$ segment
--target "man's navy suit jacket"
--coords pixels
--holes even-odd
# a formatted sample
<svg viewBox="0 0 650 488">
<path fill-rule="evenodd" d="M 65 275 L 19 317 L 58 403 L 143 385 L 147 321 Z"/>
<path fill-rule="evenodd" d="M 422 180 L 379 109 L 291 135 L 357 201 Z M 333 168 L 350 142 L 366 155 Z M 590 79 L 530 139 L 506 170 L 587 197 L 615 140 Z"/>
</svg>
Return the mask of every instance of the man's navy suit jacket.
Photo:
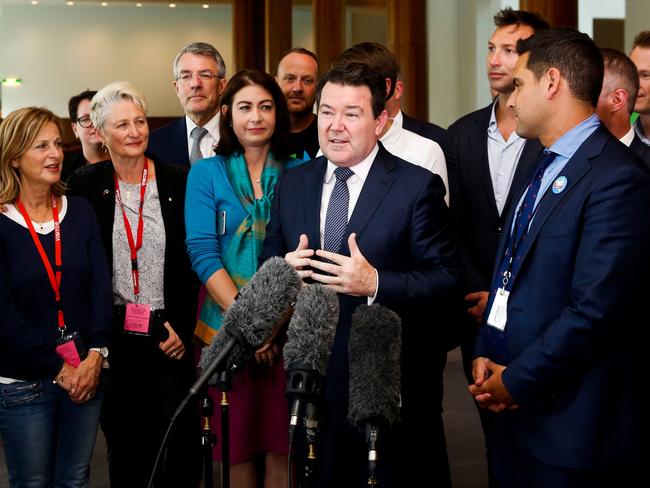
<svg viewBox="0 0 650 488">
<path fill-rule="evenodd" d="M 543 195 L 520 251 L 522 263 L 508 300 L 505 334 L 508 361 L 502 379 L 520 410 L 512 417 L 518 423 L 516 431 L 536 459 L 550 465 L 578 468 L 599 468 L 636 462 L 644 458 L 648 420 L 647 403 L 642 400 L 647 379 L 648 320 L 644 305 L 648 299 L 650 259 L 650 226 L 648 220 L 650 205 L 650 177 L 623 145 L 601 126 L 585 141 L 559 174 L 568 180 L 563 191 L 556 193 L 550 189 Z M 486 334 L 488 326 L 484 323 L 477 338 L 475 356 L 490 357 L 490 342 Z M 502 238 L 497 256 L 503 256 L 506 241 Z M 509 230 L 515 208 L 513 204 L 506 226 Z M 494 295 L 493 289 L 487 306 L 489 311 Z"/>
<path fill-rule="evenodd" d="M 647 145 L 635 134 L 634 138 L 631 143 L 629 147 L 644 163 L 649 170 L 650 168 L 650 146 Z"/>
<path fill-rule="evenodd" d="M 513 203 L 513 195 L 521 192 L 530 178 L 543 149 L 538 140 L 527 140 L 517 165 L 503 211 L 500 216 L 495 200 L 495 196 L 491 178 L 488 156 L 487 134 L 492 108 L 492 103 L 486 107 L 464 116 L 449 127 L 450 148 L 447 156 L 447 160 L 450 188 L 450 206 L 454 219 L 456 233 L 467 285 L 467 292 L 489 290 L 498 243 L 504 229 L 504 220 L 509 208 Z"/>
<path fill-rule="evenodd" d="M 428 418 L 439 413 L 442 394 L 442 375 L 446 354 L 443 344 L 444 312 L 452 301 L 460 296 L 459 266 L 452 238 L 448 212 L 444 199 L 445 189 L 440 177 L 391 155 L 379 144 L 379 151 L 371 167 L 345 232 L 341 253 L 349 256 L 348 235 L 356 232 L 359 249 L 371 265 L 378 269 L 379 283 L 376 301 L 396 312 L 402 318 L 402 416 L 403 420 Z M 282 256 L 298 247 L 300 234 L 307 234 L 311 249 L 320 249 L 320 213 L 322 188 L 327 165 L 326 157 L 322 156 L 304 165 L 285 172 L 276 189 L 262 254 L 261 261 L 273 256 Z M 340 316 L 325 383 L 326 415 L 329 425 L 340 426 L 347 424 L 348 376 L 348 346 L 350 318 L 357 306 L 367 302 L 366 298 L 339 294 Z M 429 422 L 425 422 L 419 440 L 426 442 Z M 364 460 L 362 448 L 358 458 Z M 415 442 L 410 447 L 417 449 Z M 340 450 L 346 446 L 335 446 Z"/>
<path fill-rule="evenodd" d="M 158 159 L 165 163 L 179 165 L 190 169 L 190 164 L 188 150 L 187 125 L 185 117 L 183 116 L 177 120 L 156 129 L 150 133 L 147 151 L 154 155 Z"/>
</svg>

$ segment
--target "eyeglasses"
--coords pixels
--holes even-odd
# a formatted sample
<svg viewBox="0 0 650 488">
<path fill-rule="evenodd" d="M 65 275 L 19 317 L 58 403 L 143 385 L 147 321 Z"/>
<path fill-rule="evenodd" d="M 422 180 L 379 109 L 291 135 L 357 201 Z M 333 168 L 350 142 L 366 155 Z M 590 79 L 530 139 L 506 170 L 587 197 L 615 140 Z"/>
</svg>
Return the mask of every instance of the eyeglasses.
<svg viewBox="0 0 650 488">
<path fill-rule="evenodd" d="M 91 128 L 93 125 L 92 121 L 90 117 L 91 116 L 85 116 L 77 119 L 77 123 L 80 127 L 85 128 Z"/>
<path fill-rule="evenodd" d="M 190 83 L 196 75 L 198 76 L 202 82 L 208 82 L 212 80 L 222 78 L 218 75 L 210 71 L 202 71 L 195 73 L 183 73 L 179 76 L 177 80 L 183 83 Z"/>
</svg>

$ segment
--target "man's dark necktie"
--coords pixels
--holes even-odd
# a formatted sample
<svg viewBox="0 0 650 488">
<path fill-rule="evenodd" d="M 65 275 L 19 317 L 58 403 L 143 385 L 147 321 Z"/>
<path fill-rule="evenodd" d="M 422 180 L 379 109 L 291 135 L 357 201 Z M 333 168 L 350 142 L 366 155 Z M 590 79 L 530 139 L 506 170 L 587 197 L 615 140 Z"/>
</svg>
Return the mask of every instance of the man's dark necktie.
<svg viewBox="0 0 650 488">
<path fill-rule="evenodd" d="M 328 204 L 325 222 L 324 235 L 324 250 L 338 253 L 341 246 L 341 242 L 348 222 L 349 196 L 347 181 L 354 173 L 350 168 L 341 167 L 337 167 L 334 172 L 336 178 L 336 182 Z"/>
</svg>

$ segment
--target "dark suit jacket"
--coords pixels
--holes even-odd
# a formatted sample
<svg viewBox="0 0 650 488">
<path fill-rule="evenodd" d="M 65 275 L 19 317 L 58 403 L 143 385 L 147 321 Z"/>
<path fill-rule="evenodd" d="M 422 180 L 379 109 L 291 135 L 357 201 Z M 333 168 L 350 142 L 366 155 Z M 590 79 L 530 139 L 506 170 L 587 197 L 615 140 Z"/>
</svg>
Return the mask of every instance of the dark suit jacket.
<svg viewBox="0 0 650 488">
<path fill-rule="evenodd" d="M 637 163 L 626 148 L 601 126 L 582 145 L 560 173 L 568 180 L 564 190 L 557 194 L 547 191 L 542 198 L 520 251 L 522 264 L 514 280 L 508 303 L 505 336 L 507 343 L 507 367 L 503 375 L 504 384 L 520 408 L 513 418 L 517 424 L 514 430 L 536 458 L 546 464 L 575 468 L 600 468 L 644 460 L 647 449 L 647 403 L 643 401 L 648 341 L 647 317 L 639 314 L 639 305 L 647 302 L 650 261 L 650 228 L 647 217 L 650 206 L 650 177 Z M 477 338 L 476 355 L 490 357 L 490 347 L 484 323 Z M 497 255 L 503 256 L 505 241 L 503 237 Z M 510 209 L 507 226 L 512 222 L 514 206 Z"/>
<path fill-rule="evenodd" d="M 450 189 L 450 205 L 455 222 L 456 235 L 466 278 L 467 292 L 489 290 L 497 247 L 504 225 L 504 218 L 513 202 L 513 195 L 519 194 L 530 178 L 536 162 L 544 149 L 538 140 L 527 141 L 520 157 L 502 215 L 498 213 L 490 174 L 487 147 L 487 133 L 492 107 L 492 103 L 486 107 L 462 117 L 449 127 L 450 149 L 447 156 L 447 161 Z"/>
<path fill-rule="evenodd" d="M 441 147 L 446 157 L 449 144 L 449 140 L 447 132 L 444 128 L 430 122 L 420 121 L 410 117 L 406 113 L 402 112 L 403 119 L 403 123 L 402 127 L 407 130 L 438 143 Z"/>
<path fill-rule="evenodd" d="M 196 321 L 196 310 L 198 294 L 198 281 L 191 268 L 185 245 L 184 202 L 187 171 L 177 166 L 166 165 L 155 160 L 156 181 L 158 189 L 162 215 L 165 227 L 165 252 L 164 291 L 165 307 L 170 322 L 187 347 L 190 346 Z M 113 245 L 112 241 L 115 205 L 114 173 L 111 161 L 80 167 L 70 178 L 68 184 L 68 193 L 85 197 L 94 208 L 99 218 L 104 243 L 112 271 Z"/>
<path fill-rule="evenodd" d="M 459 270 L 449 222 L 448 210 L 443 199 L 445 190 L 440 177 L 391 155 L 381 146 L 373 163 L 346 230 L 342 254 L 350 255 L 346 238 L 355 231 L 360 250 L 370 264 L 379 270 L 379 286 L 376 301 L 395 311 L 402 318 L 402 418 L 407 422 L 414 422 L 422 416 L 429 419 L 419 432 L 413 432 L 414 443 L 400 448 L 411 455 L 420 441 L 430 442 L 427 434 L 439 409 L 442 392 L 441 376 L 446 354 L 442 341 L 445 310 L 460 293 Z M 282 256 L 296 248 L 301 234 L 308 235 L 310 248 L 320 248 L 319 228 L 322 186 L 327 165 L 326 158 L 322 156 L 306 164 L 286 172 L 278 184 L 267 230 L 261 260 L 274 256 Z M 347 426 L 348 374 L 347 348 L 351 315 L 359 304 L 367 302 L 365 298 L 340 295 L 341 312 L 327 375 L 325 379 L 327 428 Z M 334 445 L 339 457 L 324 472 L 340 468 L 345 461 L 344 446 Z M 364 445 L 362 441 L 350 456 L 361 460 L 361 467 L 365 470 Z M 431 442 L 438 450 L 441 444 L 435 439 Z M 422 382 L 423 373 L 426 378 L 426 386 Z"/>
<path fill-rule="evenodd" d="M 188 148 L 187 127 L 185 115 L 177 120 L 152 131 L 149 136 L 148 146 L 147 151 L 157 159 L 167 164 L 178 165 L 185 167 L 189 170 L 190 166 Z"/>
<path fill-rule="evenodd" d="M 648 169 L 650 169 L 650 147 L 647 145 L 635 134 L 634 138 L 632 142 L 629 147 L 634 153 L 642 159 Z"/>
</svg>

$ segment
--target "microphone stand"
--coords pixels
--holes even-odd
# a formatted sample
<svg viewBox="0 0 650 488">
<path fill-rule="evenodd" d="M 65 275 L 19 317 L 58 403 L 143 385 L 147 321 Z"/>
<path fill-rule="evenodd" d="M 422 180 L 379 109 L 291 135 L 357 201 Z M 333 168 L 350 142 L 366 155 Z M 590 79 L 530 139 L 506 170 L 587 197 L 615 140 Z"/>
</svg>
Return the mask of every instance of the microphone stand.
<svg viewBox="0 0 650 488">
<path fill-rule="evenodd" d="M 217 442 L 217 436 L 211 432 L 211 421 L 214 411 L 214 405 L 212 399 L 209 395 L 206 388 L 205 397 L 202 399 L 201 410 L 203 420 L 202 435 L 202 440 L 201 440 L 204 459 L 204 488 L 213 488 L 213 449 Z"/>
<path fill-rule="evenodd" d="M 305 426 L 309 451 L 305 463 L 304 476 L 305 486 L 311 486 L 315 478 L 315 471 L 316 453 L 315 448 L 317 429 L 317 418 L 315 418 L 315 406 L 320 390 L 320 376 L 316 370 L 298 367 L 288 369 L 287 387 L 285 391 L 287 398 L 291 403 L 289 431 L 289 455 L 291 456 L 294 435 L 304 404 L 308 414 L 305 419 Z M 289 470 L 289 485 L 291 481 L 291 474 Z"/>
<path fill-rule="evenodd" d="M 368 482 L 368 486 L 373 487 L 377 486 L 377 482 L 375 477 L 375 473 L 378 457 L 377 448 L 377 444 L 379 432 L 379 427 L 377 423 L 368 421 L 366 424 L 366 438 L 368 449 L 368 468 L 369 472 Z"/>
<path fill-rule="evenodd" d="M 229 404 L 227 392 L 231 391 L 232 386 L 231 375 L 227 370 L 219 372 L 218 387 L 221 392 L 221 400 L 220 404 L 221 410 L 221 427 L 222 471 L 222 488 L 230 488 L 230 473 L 229 446 Z"/>
<path fill-rule="evenodd" d="M 307 445 L 308 450 L 304 468 L 304 474 L 305 488 L 309 488 L 313 486 L 315 481 L 316 465 L 317 454 L 316 453 L 316 445 L 318 437 L 318 420 L 316 404 L 311 401 L 305 404 L 305 417 L 304 422 Z"/>
</svg>

